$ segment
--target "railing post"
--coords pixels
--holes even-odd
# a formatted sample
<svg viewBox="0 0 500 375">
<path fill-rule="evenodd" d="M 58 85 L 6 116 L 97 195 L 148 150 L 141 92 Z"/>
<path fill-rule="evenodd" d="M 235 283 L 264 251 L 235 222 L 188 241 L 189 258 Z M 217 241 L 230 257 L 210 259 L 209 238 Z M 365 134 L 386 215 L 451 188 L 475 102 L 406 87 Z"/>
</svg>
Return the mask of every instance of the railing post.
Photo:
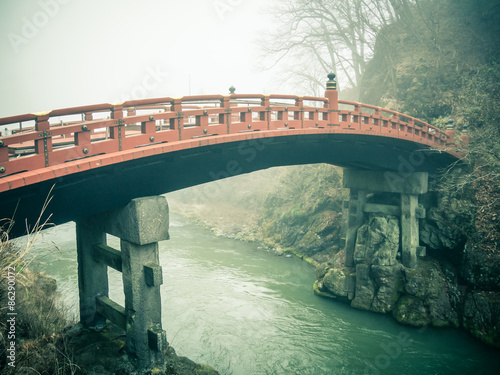
<svg viewBox="0 0 500 375">
<path fill-rule="evenodd" d="M 9 155 L 8 148 L 1 139 L 0 141 L 0 163 L 7 163 L 9 160 Z M 1 166 L 0 167 L 0 174 L 5 173 L 6 169 L 3 165 Z"/>
<path fill-rule="evenodd" d="M 381 132 L 382 130 L 382 112 L 380 108 L 378 106 L 375 110 L 375 112 L 372 119 L 372 126 L 378 127 L 378 131 Z"/>
<path fill-rule="evenodd" d="M 270 101 L 270 96 L 265 94 L 264 98 L 262 98 L 261 102 L 261 106 L 265 108 L 265 111 L 261 111 L 260 114 L 260 121 L 266 121 L 266 117 L 267 119 L 267 130 L 270 130 L 270 122 L 271 118 L 270 117 L 271 115 L 270 110 L 271 112 Z"/>
<path fill-rule="evenodd" d="M 219 124 L 223 124 L 226 123 L 227 129 L 227 134 L 231 133 L 230 132 L 231 116 L 232 111 L 231 109 L 230 96 L 228 95 L 223 97 L 221 100 L 221 108 L 224 108 L 224 113 L 219 115 Z"/>
<path fill-rule="evenodd" d="M 177 128 L 178 130 L 178 134 L 179 140 L 182 140 L 183 115 L 182 110 L 182 98 L 174 98 L 171 103 L 171 112 L 177 113 L 175 118 L 170 118 L 169 123 L 170 121 L 170 129 L 173 130 Z"/>
<path fill-rule="evenodd" d="M 49 166 L 49 154 L 52 150 L 52 141 L 49 122 L 50 112 L 38 114 L 37 116 L 35 127 L 35 131 L 42 131 L 42 134 L 38 134 L 40 139 L 35 140 L 35 154 L 44 154 L 45 166 Z"/>
<path fill-rule="evenodd" d="M 445 132 L 448 137 L 448 142 L 450 143 L 454 143 L 455 141 L 455 130 L 454 123 L 453 119 L 450 119 L 446 127 L 446 131 Z"/>
<path fill-rule="evenodd" d="M 399 135 L 399 115 L 397 114 L 393 114 L 390 122 L 391 126 L 390 127 L 390 131 L 392 131 L 394 125 L 396 126 L 395 129 Z"/>
<path fill-rule="evenodd" d="M 415 123 L 413 118 L 411 118 L 408 123 L 406 129 L 406 135 L 407 137 L 409 133 L 410 134 L 412 139 L 413 139 L 415 131 Z M 411 128 L 411 132 L 410 130 Z"/>
<path fill-rule="evenodd" d="M 352 123 L 357 124 L 358 129 L 361 130 L 362 128 L 362 119 L 361 110 L 361 106 L 359 103 L 354 106 L 354 114 L 352 119 Z"/>
<path fill-rule="evenodd" d="M 469 143 L 468 125 L 464 125 L 463 130 L 461 136 L 461 146 L 464 147 L 468 147 Z"/>
<path fill-rule="evenodd" d="M 136 108 L 134 107 L 129 107 L 127 110 L 127 116 L 135 116 L 136 114 Z"/>
<path fill-rule="evenodd" d="M 91 145 L 91 131 L 89 130 L 88 129 L 86 125 L 82 125 L 82 130 L 79 132 L 75 132 L 74 134 L 75 142 L 75 146 L 81 147 L 80 151 L 86 154 L 88 153 Z"/>
<path fill-rule="evenodd" d="M 337 84 L 334 78 L 337 76 L 333 73 L 328 74 L 328 79 L 326 87 L 325 96 L 328 100 L 324 107 L 328 108 L 328 124 L 335 125 L 339 125 L 338 106 L 338 97 Z"/>
<path fill-rule="evenodd" d="M 122 141 L 124 137 L 124 129 L 121 128 L 124 124 L 123 117 L 123 103 L 121 103 L 112 105 L 111 114 L 111 118 L 115 120 L 115 126 L 110 128 L 110 138 L 113 139 L 118 140 L 118 150 L 122 152 Z"/>
<path fill-rule="evenodd" d="M 303 96 L 302 98 L 301 96 L 296 99 L 295 106 L 298 107 L 299 110 L 298 111 L 294 111 L 294 120 L 300 120 L 301 122 L 301 128 L 303 128 L 303 110 L 304 106 L 303 101 Z"/>
</svg>

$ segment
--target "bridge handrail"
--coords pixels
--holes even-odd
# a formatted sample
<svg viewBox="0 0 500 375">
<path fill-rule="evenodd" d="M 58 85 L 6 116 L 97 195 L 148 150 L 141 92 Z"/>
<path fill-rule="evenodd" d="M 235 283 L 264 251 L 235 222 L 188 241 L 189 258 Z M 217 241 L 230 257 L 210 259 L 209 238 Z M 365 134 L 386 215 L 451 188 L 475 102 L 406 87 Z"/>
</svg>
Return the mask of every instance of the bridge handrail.
<svg viewBox="0 0 500 375">
<path fill-rule="evenodd" d="M 373 105 L 342 100 L 335 103 L 327 97 L 268 94 L 233 94 L 227 95 L 199 95 L 174 98 L 168 97 L 133 100 L 113 104 L 109 103 L 58 109 L 43 113 L 36 113 L 0 118 L 0 125 L 34 122 L 33 128 L 8 136 L 0 137 L 0 177 L 11 174 L 63 163 L 100 154 L 116 152 L 156 144 L 217 135 L 259 131 L 275 131 L 317 128 L 326 128 L 331 132 L 350 133 L 354 132 L 402 138 L 442 149 L 455 147 L 454 141 L 443 131 L 423 121 L 401 113 Z M 82 120 L 61 121 L 60 117 L 80 115 Z M 351 109 L 339 109 L 337 105 L 354 107 Z M 107 118 L 93 118 L 104 113 Z M 59 116 L 57 123 L 52 122 Z M 308 105 L 315 101 L 317 105 Z"/>
<path fill-rule="evenodd" d="M 424 121 L 419 119 L 396 111 L 381 107 L 373 105 L 362 103 L 344 100 L 338 100 L 339 104 L 350 105 L 356 107 L 358 106 L 362 108 L 367 108 L 372 109 L 381 113 L 385 112 L 390 114 L 399 118 L 403 117 L 404 118 L 414 121 L 415 124 L 421 127 L 427 126 L 429 129 L 433 129 L 436 133 L 441 134 L 446 138 L 448 137 L 444 131 L 432 125 L 427 123 Z"/>
</svg>

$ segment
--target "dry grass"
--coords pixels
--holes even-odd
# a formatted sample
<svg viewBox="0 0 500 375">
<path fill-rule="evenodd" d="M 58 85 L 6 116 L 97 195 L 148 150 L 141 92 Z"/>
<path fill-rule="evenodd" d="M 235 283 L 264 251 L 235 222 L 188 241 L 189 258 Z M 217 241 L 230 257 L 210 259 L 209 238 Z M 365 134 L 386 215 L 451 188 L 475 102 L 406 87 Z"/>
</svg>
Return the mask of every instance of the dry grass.
<svg viewBox="0 0 500 375">
<path fill-rule="evenodd" d="M 41 240 L 41 230 L 49 226 L 50 214 L 46 220 L 42 221 L 43 214 L 50 202 L 50 197 L 45 202 L 42 211 L 38 220 L 32 228 L 27 228 L 28 235 L 20 241 L 15 242 L 10 238 L 9 233 L 13 223 L 8 219 L 0 220 L 0 313 L 2 317 L 0 321 L 0 373 L 8 374 L 76 374 L 79 370 L 72 360 L 72 356 L 66 346 L 66 342 L 62 333 L 69 323 L 59 303 L 56 282 L 52 279 L 38 272 L 31 271 L 29 267 L 34 258 L 30 253 L 34 244 Z M 11 340 L 7 335 L 6 311 L 8 306 L 8 273 L 15 276 L 15 321 L 16 335 L 15 339 L 16 347 L 15 368 L 7 365 L 7 349 Z"/>
</svg>

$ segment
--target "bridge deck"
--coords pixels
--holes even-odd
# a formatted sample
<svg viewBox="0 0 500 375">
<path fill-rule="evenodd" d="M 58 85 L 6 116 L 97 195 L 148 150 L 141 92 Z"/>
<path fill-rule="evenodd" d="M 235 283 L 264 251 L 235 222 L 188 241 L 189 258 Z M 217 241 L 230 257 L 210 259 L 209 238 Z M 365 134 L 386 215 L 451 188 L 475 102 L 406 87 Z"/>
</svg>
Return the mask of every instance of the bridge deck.
<svg viewBox="0 0 500 375">
<path fill-rule="evenodd" d="M 15 218 L 17 223 L 11 230 L 10 236 L 21 235 L 36 223 L 47 196 L 52 197 L 48 213 L 54 214 L 49 220 L 56 225 L 125 205 L 132 199 L 143 196 L 156 195 L 215 180 L 274 166 L 315 163 L 329 163 L 346 167 L 405 172 L 411 170 L 429 171 L 449 164 L 462 156 L 453 138 L 453 133 L 446 133 L 420 120 L 386 109 L 364 104 L 338 100 L 336 90 L 327 90 L 324 97 L 282 95 L 240 94 L 150 99 L 56 110 L 45 113 L 29 114 L 0 119 L 0 125 L 10 127 L 13 134 L 0 138 L 0 218 Z"/>
<path fill-rule="evenodd" d="M 234 94 L 226 96 L 197 96 L 178 98 L 166 98 L 131 101 L 116 105 L 106 104 L 57 110 L 46 113 L 30 114 L 0 119 L 0 125 L 19 125 L 20 130 L 14 130 L 12 135 L 0 138 L 0 192 L 13 189 L 59 176 L 154 154 L 224 142 L 245 140 L 262 137 L 304 134 L 360 134 L 402 139 L 440 150 L 456 157 L 461 157 L 452 139 L 443 131 L 417 119 L 386 109 L 364 104 L 345 101 L 332 102 L 327 98 L 284 95 L 247 95 Z"/>
</svg>

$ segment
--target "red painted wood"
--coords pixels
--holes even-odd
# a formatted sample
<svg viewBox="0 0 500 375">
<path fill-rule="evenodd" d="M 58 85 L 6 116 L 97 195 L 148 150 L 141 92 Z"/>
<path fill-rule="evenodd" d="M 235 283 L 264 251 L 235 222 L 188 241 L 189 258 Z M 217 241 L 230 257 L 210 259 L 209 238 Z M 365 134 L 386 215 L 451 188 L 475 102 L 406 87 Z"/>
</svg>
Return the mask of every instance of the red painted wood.
<svg viewBox="0 0 500 375">
<path fill-rule="evenodd" d="M 35 127 L 22 133 L 0 138 L 4 145 L 0 147 L 0 168 L 5 169 L 0 180 L 0 192 L 60 176 L 151 155 L 207 145 L 240 140 L 298 134 L 331 134 L 335 133 L 364 134 L 409 140 L 440 149 L 457 157 L 463 156 L 455 151 L 454 136 L 451 131 L 446 133 L 418 119 L 390 110 L 367 104 L 338 100 L 337 90 L 328 90 L 323 97 L 284 95 L 243 94 L 221 95 L 203 95 L 174 98 L 169 97 L 128 101 L 120 104 L 102 104 L 61 109 L 42 114 L 27 114 L 0 119 L 0 124 L 6 125 L 35 120 Z M 64 122 L 63 116 L 78 116 L 83 120 Z M 32 153 L 27 155 L 14 155 L 22 150 Z M 45 152 L 48 158 L 47 168 Z"/>
</svg>

